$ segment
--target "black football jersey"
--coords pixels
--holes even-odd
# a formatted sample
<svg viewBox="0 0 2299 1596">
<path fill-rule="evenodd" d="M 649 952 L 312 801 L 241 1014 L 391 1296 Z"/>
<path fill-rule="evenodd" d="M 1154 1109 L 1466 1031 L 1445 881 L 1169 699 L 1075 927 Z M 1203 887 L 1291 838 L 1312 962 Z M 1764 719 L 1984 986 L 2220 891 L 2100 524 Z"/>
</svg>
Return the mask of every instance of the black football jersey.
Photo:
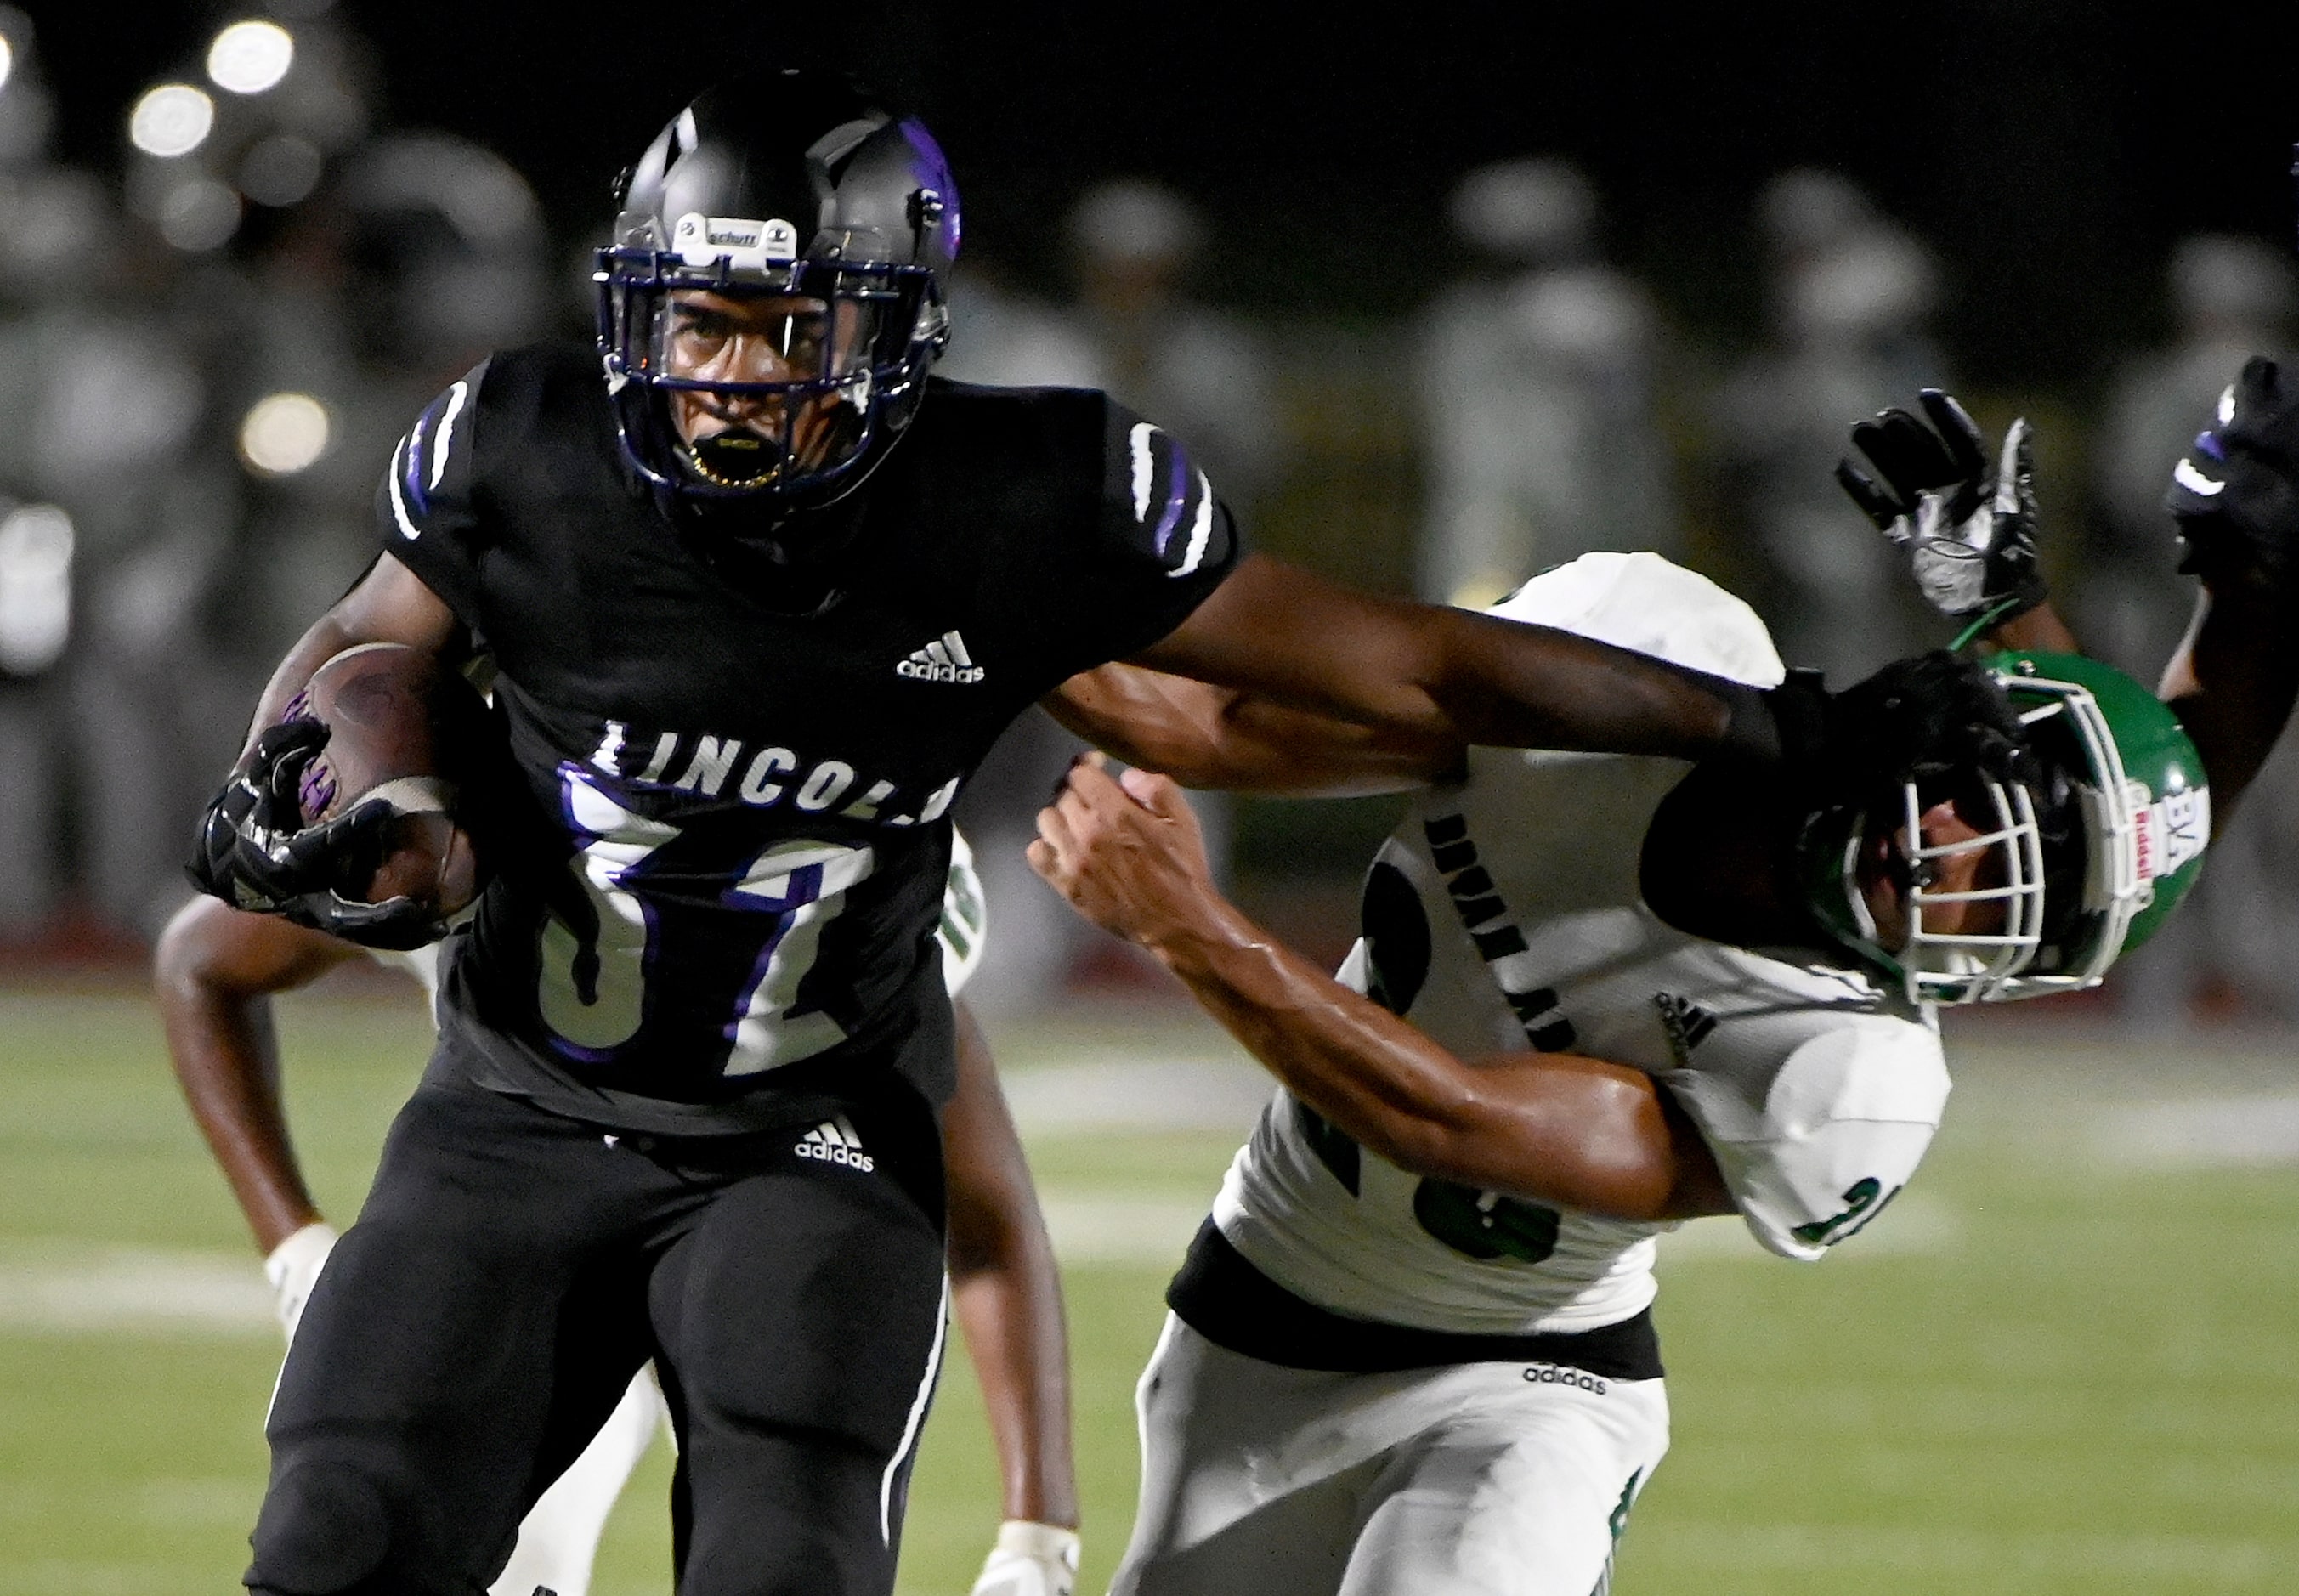
<svg viewBox="0 0 2299 1596">
<path fill-rule="evenodd" d="M 1174 629 L 1223 578 L 1238 556 L 1229 517 L 1177 441 L 1095 391 L 984 389 L 934 380 L 909 432 L 860 489 L 819 514 L 844 541 L 822 588 L 804 594 L 710 517 L 666 512 L 625 470 L 594 356 L 570 345 L 498 353 L 435 401 L 396 449 L 377 501 L 384 546 L 451 607 L 494 662 L 494 696 L 537 815 L 543 864 L 500 874 L 448 963 L 440 1067 L 608 1126 L 679 1133 L 755 1128 L 811 1118 L 826 1096 L 869 1089 L 892 1067 L 939 1102 L 950 1088 L 950 1025 L 934 935 L 950 849 L 948 811 L 965 780 L 1009 721 L 1072 673 L 1142 650 Z"/>
</svg>

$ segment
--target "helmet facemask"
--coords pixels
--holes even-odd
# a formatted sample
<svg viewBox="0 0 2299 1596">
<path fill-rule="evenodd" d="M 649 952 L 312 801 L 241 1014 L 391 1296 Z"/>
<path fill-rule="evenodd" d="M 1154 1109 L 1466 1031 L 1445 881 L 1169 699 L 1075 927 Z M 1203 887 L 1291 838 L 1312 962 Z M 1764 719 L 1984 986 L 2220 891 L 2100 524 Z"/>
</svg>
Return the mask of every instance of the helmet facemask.
<svg viewBox="0 0 2299 1596">
<path fill-rule="evenodd" d="M 1912 780 L 1900 786 L 1899 823 L 1884 840 L 1887 869 L 1897 886 L 1905 931 L 1888 946 L 1864 888 L 1863 858 L 1875 847 L 1867 810 L 1847 811 L 1841 840 L 1815 906 L 1839 940 L 1898 982 L 1909 1002 L 1961 1004 L 1998 997 L 2032 962 L 2045 940 L 2046 850 L 2033 795 L 2024 785 L 1982 781 L 1956 801 L 1956 812 L 1979 831 L 1942 842 L 1927 842 L 1923 817 L 1939 803 Z M 2002 917 L 1985 931 L 1963 928 L 1971 904 L 2001 903 Z M 1968 876 L 1952 869 L 1953 861 L 1979 855 Z M 1958 876 L 1971 885 L 1951 888 L 1938 884 Z"/>
<path fill-rule="evenodd" d="M 1927 846 L 1921 828 L 1927 804 L 1915 782 L 1904 785 L 1893 844 L 1905 868 L 1899 885 L 1908 930 L 1899 947 L 1885 946 L 1859 879 L 1869 817 L 1842 810 L 1809 834 L 1803 852 L 1812 907 L 1832 937 L 1899 984 L 1909 1002 L 1952 1005 L 2042 996 L 2095 985 L 2120 954 L 2140 943 L 2193 883 L 2210 833 L 2209 794 L 2192 746 L 2168 710 L 2113 669 L 2076 656 L 2004 654 L 1995 663 L 2045 776 L 2038 784 L 1977 782 L 1957 809 L 1982 835 Z M 1984 934 L 1943 928 L 1934 911 L 1961 918 L 1960 903 L 2003 902 L 2004 921 Z M 1941 891 L 1934 885 L 1950 859 L 1982 848 L 1988 851 L 1968 890 Z M 2126 764 L 2132 750 L 2145 762 L 2145 780 Z"/>
<path fill-rule="evenodd" d="M 790 236 L 768 222 L 688 215 L 676 224 L 672 250 L 630 243 L 599 252 L 600 333 L 611 398 L 635 466 L 654 485 L 700 498 L 808 503 L 835 497 L 914 408 L 927 368 L 947 335 L 931 270 L 924 266 L 793 257 Z M 817 241 L 817 252 L 839 256 L 859 239 Z M 641 236 L 657 229 L 637 218 Z M 728 247 L 745 237 L 763 243 Z"/>
</svg>

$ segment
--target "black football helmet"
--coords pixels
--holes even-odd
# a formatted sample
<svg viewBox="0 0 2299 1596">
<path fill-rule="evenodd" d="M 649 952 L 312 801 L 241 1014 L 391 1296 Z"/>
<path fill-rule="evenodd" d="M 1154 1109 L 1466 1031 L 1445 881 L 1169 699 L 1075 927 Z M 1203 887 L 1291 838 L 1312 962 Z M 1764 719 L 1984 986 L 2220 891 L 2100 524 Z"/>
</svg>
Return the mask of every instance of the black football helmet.
<svg viewBox="0 0 2299 1596">
<path fill-rule="evenodd" d="M 787 68 L 749 74 L 709 89 L 665 126 L 624 182 L 612 241 L 595 256 L 599 339 L 615 421 L 627 458 L 647 482 L 687 500 L 750 502 L 779 515 L 827 504 L 858 486 L 907 428 L 923 395 L 925 373 L 948 340 L 944 281 L 959 246 L 959 196 L 941 148 L 919 121 L 894 116 L 851 79 Z M 776 364 L 789 378 L 759 382 L 675 372 L 670 361 L 675 296 L 688 289 L 778 302 L 771 324 Z M 687 439 L 673 421 L 673 397 L 684 392 L 729 422 L 722 432 Z"/>
</svg>

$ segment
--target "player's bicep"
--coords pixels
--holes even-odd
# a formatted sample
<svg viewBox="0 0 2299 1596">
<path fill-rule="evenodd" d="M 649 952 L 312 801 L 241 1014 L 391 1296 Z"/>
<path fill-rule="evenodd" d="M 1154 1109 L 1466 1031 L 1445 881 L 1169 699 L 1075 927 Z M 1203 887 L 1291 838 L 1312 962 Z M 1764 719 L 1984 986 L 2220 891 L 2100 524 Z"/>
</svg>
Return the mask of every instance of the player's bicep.
<svg viewBox="0 0 2299 1596">
<path fill-rule="evenodd" d="M 328 612 L 328 622 L 348 644 L 372 642 L 398 643 L 444 657 L 455 657 L 468 648 L 469 634 L 450 605 L 409 567 L 386 553 L 379 555 L 366 574 Z"/>
<path fill-rule="evenodd" d="M 1133 663 L 1263 696 L 1290 707 L 1365 724 L 1403 727 L 1437 736 L 1448 729 L 1426 686 L 1438 673 L 1444 649 L 1435 632 L 1443 611 L 1355 593 L 1266 555 L 1246 556 L 1223 583 L 1174 630 L 1132 659 Z"/>
<path fill-rule="evenodd" d="M 1408 789 L 1442 773 L 1455 754 L 1449 746 L 1278 705 L 1264 699 L 1135 666 L 1111 664 L 1071 678 L 1043 701 L 1046 710 L 1065 727 L 1129 764 L 1170 775 L 1185 786 L 1298 796 L 1355 795 Z"/>
</svg>

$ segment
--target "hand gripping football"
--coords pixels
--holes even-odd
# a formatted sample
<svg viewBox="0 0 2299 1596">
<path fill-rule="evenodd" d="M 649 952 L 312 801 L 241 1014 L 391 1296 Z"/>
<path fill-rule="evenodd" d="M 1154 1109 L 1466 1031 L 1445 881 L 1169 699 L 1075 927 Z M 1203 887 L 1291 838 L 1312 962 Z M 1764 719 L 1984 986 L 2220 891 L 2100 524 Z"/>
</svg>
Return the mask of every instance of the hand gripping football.
<svg viewBox="0 0 2299 1596">
<path fill-rule="evenodd" d="M 470 684 L 426 654 L 403 644 L 378 643 L 354 646 L 324 662 L 288 708 L 287 719 L 313 719 L 328 727 L 327 742 L 302 772 L 299 809 L 306 827 L 322 825 L 364 805 L 384 804 L 391 814 L 377 833 L 373 867 L 363 884 L 347 877 L 339 891 L 371 904 L 407 897 L 444 919 L 467 906 L 485 885 L 486 875 L 471 836 L 459 819 L 460 773 L 473 764 L 471 740 L 489 734 L 486 704 Z M 352 875 L 365 873 L 364 858 Z"/>
</svg>

